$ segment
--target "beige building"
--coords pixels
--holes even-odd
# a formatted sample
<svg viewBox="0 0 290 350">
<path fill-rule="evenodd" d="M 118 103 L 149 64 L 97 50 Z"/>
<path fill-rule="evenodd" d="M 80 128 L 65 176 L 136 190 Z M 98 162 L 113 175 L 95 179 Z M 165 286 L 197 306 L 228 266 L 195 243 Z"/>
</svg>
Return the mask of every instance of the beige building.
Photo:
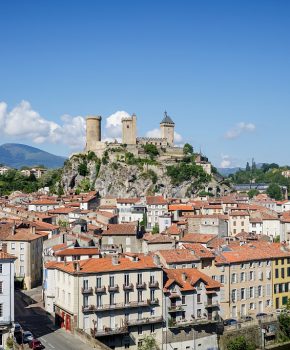
<svg viewBox="0 0 290 350">
<path fill-rule="evenodd" d="M 119 257 L 115 256 L 109 258 L 91 259 L 68 263 L 58 262 L 50 262 L 46 264 L 44 287 L 44 298 L 46 310 L 52 312 L 54 307 L 57 323 L 68 330 L 78 328 L 97 338 L 107 345 L 116 349 L 137 349 L 146 335 L 153 335 L 160 345 L 162 341 L 162 325 L 163 321 L 162 310 L 162 282 L 162 270 L 154 264 L 152 257 L 148 256 L 130 254 Z"/>
<path fill-rule="evenodd" d="M 43 242 L 47 237 L 47 233 L 36 232 L 35 227 L 30 224 L 24 224 L 24 223 L 16 225 L 11 223 L 1 223 L 0 228 L 0 239 L 7 244 L 7 252 L 17 257 L 14 265 L 15 267 L 15 279 L 22 284 L 24 288 L 31 289 L 42 283 L 42 258 Z"/>
</svg>

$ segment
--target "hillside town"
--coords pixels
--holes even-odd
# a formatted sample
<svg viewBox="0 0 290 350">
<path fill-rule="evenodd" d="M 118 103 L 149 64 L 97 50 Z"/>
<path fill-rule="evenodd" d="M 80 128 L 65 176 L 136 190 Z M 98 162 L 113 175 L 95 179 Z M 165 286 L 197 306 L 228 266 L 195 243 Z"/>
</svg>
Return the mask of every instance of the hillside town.
<svg viewBox="0 0 290 350">
<path fill-rule="evenodd" d="M 51 195 L 14 193 L 1 199 L 0 210 L 1 270 L 1 320 L 1 341 L 4 345 L 18 319 L 14 315 L 14 285 L 25 294 L 38 288 L 41 292 L 39 305 L 54 321 L 55 326 L 102 349 L 137 349 L 145 342 L 152 338 L 165 349 L 221 349 L 221 339 L 231 332 L 250 329 L 254 332 L 264 332 L 255 336 L 258 340 L 262 339 L 266 344 L 275 341 L 278 327 L 277 314 L 288 306 L 290 278 L 290 200 L 276 201 L 262 193 L 249 200 L 248 194 L 233 193 L 223 197 L 201 196 L 195 199 L 177 198 L 166 198 L 159 195 L 136 198 L 100 198 L 96 191 L 78 194 L 70 193 L 61 196 Z"/>
</svg>

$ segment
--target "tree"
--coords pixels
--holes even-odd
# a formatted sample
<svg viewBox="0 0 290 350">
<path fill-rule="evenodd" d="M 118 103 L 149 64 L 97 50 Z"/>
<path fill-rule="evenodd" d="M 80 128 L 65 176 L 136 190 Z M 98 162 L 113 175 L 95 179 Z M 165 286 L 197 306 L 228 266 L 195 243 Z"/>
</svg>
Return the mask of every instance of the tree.
<svg viewBox="0 0 290 350">
<path fill-rule="evenodd" d="M 240 336 L 234 339 L 229 342 L 226 349 L 229 350 L 255 350 L 255 345 L 246 340 L 247 339 L 243 336 Z"/>
<path fill-rule="evenodd" d="M 288 312 L 283 312 L 279 315 L 278 319 L 280 328 L 280 333 L 279 337 L 285 340 L 289 340 L 290 338 L 290 314 L 289 316 Z M 286 309 L 288 307 L 288 303 L 287 305 Z"/>
<path fill-rule="evenodd" d="M 250 162 L 247 162 L 246 167 L 245 171 L 246 170 L 248 173 L 251 169 L 249 163 Z"/>
<path fill-rule="evenodd" d="M 78 167 L 78 173 L 82 176 L 87 176 L 89 172 L 87 167 L 87 163 L 85 161 L 81 163 L 80 163 Z"/>
<path fill-rule="evenodd" d="M 279 185 L 275 183 L 271 183 L 266 191 L 268 195 L 272 198 L 276 200 L 281 200 L 283 197 L 281 189 Z"/>
<path fill-rule="evenodd" d="M 158 347 L 156 339 L 152 336 L 145 336 L 144 341 L 143 339 L 142 344 L 138 345 L 138 350 L 160 350 L 159 345 Z"/>
<path fill-rule="evenodd" d="M 185 155 L 189 154 L 193 154 L 193 149 L 192 145 L 191 145 L 188 143 L 186 143 L 183 147 L 183 154 Z"/>
<path fill-rule="evenodd" d="M 155 224 L 152 230 L 152 234 L 156 234 L 159 233 L 159 225 L 157 224 Z"/>
<path fill-rule="evenodd" d="M 159 152 L 156 146 L 152 144 L 145 144 L 143 147 L 144 150 L 146 154 L 148 154 L 150 157 L 152 159 L 158 155 L 159 153 Z"/>
<path fill-rule="evenodd" d="M 252 189 L 248 191 L 248 195 L 251 200 L 254 196 L 255 196 L 259 194 L 259 191 L 256 189 Z"/>
</svg>

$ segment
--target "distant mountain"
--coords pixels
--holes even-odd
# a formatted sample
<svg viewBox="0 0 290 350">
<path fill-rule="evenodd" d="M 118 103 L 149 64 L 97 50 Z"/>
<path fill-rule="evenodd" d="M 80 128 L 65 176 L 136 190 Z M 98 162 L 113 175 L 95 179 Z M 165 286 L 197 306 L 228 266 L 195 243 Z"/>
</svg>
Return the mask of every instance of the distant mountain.
<svg viewBox="0 0 290 350">
<path fill-rule="evenodd" d="M 217 168 L 218 172 L 223 176 L 226 177 L 230 175 L 230 174 L 234 174 L 240 170 L 240 169 L 243 170 L 242 168 L 236 167 L 234 168 Z"/>
<path fill-rule="evenodd" d="M 57 168 L 62 167 L 66 159 L 65 157 L 57 156 L 33 147 L 22 144 L 8 143 L 0 146 L 0 163 L 13 168 L 20 168 L 23 166 L 30 166 L 43 165 L 48 168 Z"/>
</svg>

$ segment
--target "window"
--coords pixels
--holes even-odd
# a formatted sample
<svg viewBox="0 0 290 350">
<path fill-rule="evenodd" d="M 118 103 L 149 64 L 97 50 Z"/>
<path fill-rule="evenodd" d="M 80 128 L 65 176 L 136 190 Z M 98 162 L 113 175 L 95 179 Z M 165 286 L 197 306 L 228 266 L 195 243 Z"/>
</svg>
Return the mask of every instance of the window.
<svg viewBox="0 0 290 350">
<path fill-rule="evenodd" d="M 200 303 L 201 301 L 201 294 L 197 294 L 197 303 Z"/>
<path fill-rule="evenodd" d="M 242 300 L 246 299 L 246 297 L 245 288 L 242 288 L 241 291 L 241 298 Z"/>
<path fill-rule="evenodd" d="M 142 327 L 143 326 L 138 326 L 138 335 L 142 335 L 143 332 Z"/>
<path fill-rule="evenodd" d="M 110 305 L 116 304 L 115 303 L 115 294 L 114 293 L 110 293 Z"/>
<path fill-rule="evenodd" d="M 182 303 L 183 305 L 186 304 L 186 296 L 184 295 L 182 295 Z"/>
<path fill-rule="evenodd" d="M 11 244 L 11 250 L 15 250 L 15 243 L 13 241 Z"/>
<path fill-rule="evenodd" d="M 24 243 L 20 243 L 20 250 L 24 250 Z"/>
<path fill-rule="evenodd" d="M 4 293 L 3 292 L 3 281 L 0 281 L 0 294 Z"/>
<path fill-rule="evenodd" d="M 235 289 L 233 289 L 231 295 L 232 302 L 236 302 L 237 296 L 237 290 Z"/>
<path fill-rule="evenodd" d="M 24 274 L 24 266 L 20 266 L 20 276 L 24 276 L 25 272 Z"/>
<path fill-rule="evenodd" d="M 284 259 L 281 259 L 281 264 L 284 265 Z"/>
<path fill-rule="evenodd" d="M 102 295 L 97 294 L 97 305 L 98 307 L 102 306 Z"/>
<path fill-rule="evenodd" d="M 125 304 L 129 304 L 129 292 L 125 292 L 124 296 L 125 294 Z"/>
<path fill-rule="evenodd" d="M 2 267 L 3 267 L 1 263 L 0 265 L 0 274 L 2 274 Z"/>
<path fill-rule="evenodd" d="M 250 298 L 254 298 L 254 287 L 250 287 Z"/>
<path fill-rule="evenodd" d="M 225 281 L 224 275 L 220 275 L 220 283 L 224 283 Z"/>
<path fill-rule="evenodd" d="M 275 278 L 279 278 L 279 269 L 275 269 Z"/>
<path fill-rule="evenodd" d="M 96 286 L 97 288 L 101 288 L 102 286 L 102 284 L 101 277 L 97 277 L 96 280 Z"/>
<path fill-rule="evenodd" d="M 237 281 L 237 277 L 236 273 L 233 273 L 232 276 L 231 281 L 232 283 L 236 283 Z"/>
<path fill-rule="evenodd" d="M 110 287 L 114 287 L 115 283 L 114 282 L 114 276 L 110 276 L 109 279 L 109 285 Z"/>
<path fill-rule="evenodd" d="M 155 315 L 155 308 L 152 308 L 150 311 L 150 315 L 153 316 Z"/>
<path fill-rule="evenodd" d="M 155 290 L 151 290 L 150 293 L 150 300 L 153 301 L 155 300 Z"/>
<path fill-rule="evenodd" d="M 125 286 L 129 286 L 129 282 L 130 284 L 129 279 L 129 274 L 125 274 L 124 277 L 124 282 Z"/>
<path fill-rule="evenodd" d="M 249 306 L 250 310 L 254 310 L 255 308 L 255 303 L 250 303 L 250 308 Z"/>
<path fill-rule="evenodd" d="M 201 318 L 201 309 L 197 309 L 197 317 L 200 318 Z"/>
<path fill-rule="evenodd" d="M 240 275 L 241 282 L 244 282 L 245 280 L 245 272 L 242 272 Z"/>
<path fill-rule="evenodd" d="M 150 328 L 151 333 L 154 333 L 155 331 L 155 324 L 151 324 L 151 330 Z"/>
<path fill-rule="evenodd" d="M 137 278 L 137 282 L 139 285 L 142 284 L 142 273 L 138 273 Z"/>
<path fill-rule="evenodd" d="M 258 297 L 261 297 L 262 295 L 262 287 L 260 284 L 258 287 Z"/>
<path fill-rule="evenodd" d="M 3 317 L 3 305 L 1 302 L 0 307 L 0 317 Z"/>
<path fill-rule="evenodd" d="M 254 279 L 254 271 L 250 271 L 250 280 L 253 281 Z"/>
<path fill-rule="evenodd" d="M 285 279 L 283 278 L 285 278 L 285 273 L 284 268 L 281 268 L 281 278 Z"/>
<path fill-rule="evenodd" d="M 282 305 L 286 305 L 288 300 L 288 297 L 287 296 L 283 296 L 282 299 Z"/>
<path fill-rule="evenodd" d="M 142 291 L 138 291 L 138 302 L 142 302 L 143 300 L 143 292 Z"/>
</svg>

